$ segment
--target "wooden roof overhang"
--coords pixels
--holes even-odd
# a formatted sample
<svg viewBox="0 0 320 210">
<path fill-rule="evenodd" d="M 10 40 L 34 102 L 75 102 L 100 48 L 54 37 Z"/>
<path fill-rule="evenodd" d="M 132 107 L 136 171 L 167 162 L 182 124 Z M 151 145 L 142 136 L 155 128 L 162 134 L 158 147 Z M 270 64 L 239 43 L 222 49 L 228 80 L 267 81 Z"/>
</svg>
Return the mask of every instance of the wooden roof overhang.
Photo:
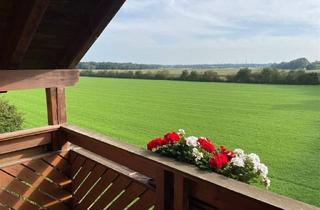
<svg viewBox="0 0 320 210">
<path fill-rule="evenodd" d="M 0 0 L 0 69 L 67 69 L 74 68 L 121 7 L 125 0 L 28 0 L 24 1 L 18 0 Z"/>
</svg>

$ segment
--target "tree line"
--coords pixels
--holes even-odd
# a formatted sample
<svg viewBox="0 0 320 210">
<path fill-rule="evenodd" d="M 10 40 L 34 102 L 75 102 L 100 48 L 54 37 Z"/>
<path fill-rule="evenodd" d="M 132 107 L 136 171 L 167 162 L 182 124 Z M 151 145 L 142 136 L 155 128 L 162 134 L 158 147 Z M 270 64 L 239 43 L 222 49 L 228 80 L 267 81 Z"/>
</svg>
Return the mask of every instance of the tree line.
<svg viewBox="0 0 320 210">
<path fill-rule="evenodd" d="M 157 69 L 167 69 L 171 68 L 178 69 L 199 69 L 220 68 L 240 68 L 244 67 L 253 68 L 259 68 L 268 66 L 270 64 L 204 64 L 182 65 L 169 65 L 149 64 L 145 64 L 127 63 L 105 62 L 95 62 L 92 61 L 88 62 L 80 62 L 77 66 L 77 68 L 82 69 L 101 69 L 105 70 L 105 69 L 109 70 L 113 69 L 126 70 L 136 70 Z"/>
<path fill-rule="evenodd" d="M 248 68 L 242 68 L 235 74 L 225 76 L 219 75 L 217 71 L 209 70 L 203 72 L 194 70 L 183 70 L 179 76 L 171 74 L 169 70 L 147 71 L 143 71 L 139 70 L 135 71 L 127 71 L 123 70 L 119 71 L 111 70 L 81 70 L 81 76 L 96 77 L 126 78 L 141 79 L 171 80 L 192 81 L 215 82 L 225 82 L 248 83 L 273 84 L 294 84 L 313 85 L 320 84 L 320 74 L 313 72 L 305 72 L 304 70 L 286 71 L 280 71 L 274 68 L 267 67 L 259 71 L 253 71 Z"/>
<path fill-rule="evenodd" d="M 105 70 L 105 69 L 109 70 L 113 69 L 126 70 L 131 70 L 160 69 L 158 70 L 164 69 L 168 69 L 172 68 L 177 69 L 206 69 L 229 68 L 259 68 L 270 67 L 280 69 L 296 70 L 300 69 L 313 70 L 320 69 L 320 61 L 310 62 L 305 58 L 299 58 L 288 62 L 284 62 L 271 64 L 230 64 L 205 64 L 183 65 L 170 65 L 148 64 L 127 63 L 107 62 L 92 62 L 94 61 L 86 62 L 80 62 L 77 66 L 77 68 L 82 69 L 101 69 Z"/>
</svg>

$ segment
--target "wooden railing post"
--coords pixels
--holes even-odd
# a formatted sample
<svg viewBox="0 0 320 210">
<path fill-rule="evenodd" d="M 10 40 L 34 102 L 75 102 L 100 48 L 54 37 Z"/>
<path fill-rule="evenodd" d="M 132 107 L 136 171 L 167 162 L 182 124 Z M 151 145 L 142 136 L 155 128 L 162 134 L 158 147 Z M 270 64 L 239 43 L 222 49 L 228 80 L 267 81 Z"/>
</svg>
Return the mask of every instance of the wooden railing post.
<svg viewBox="0 0 320 210">
<path fill-rule="evenodd" d="M 66 114 L 65 95 L 65 88 L 56 87 L 54 88 L 46 88 L 47 109 L 48 117 L 48 124 L 51 125 L 63 124 L 67 122 Z"/>
<path fill-rule="evenodd" d="M 174 173 L 174 210 L 185 210 L 189 209 L 188 190 L 188 184 L 184 177 L 180 174 L 176 173 L 175 175 Z"/>
<path fill-rule="evenodd" d="M 160 169 L 157 171 L 156 184 L 156 205 L 155 209 L 158 210 L 172 210 L 173 208 L 173 198 L 174 200 L 173 191 L 173 175 L 172 173 L 167 171 L 162 168 L 158 168 Z"/>
<path fill-rule="evenodd" d="M 51 125 L 56 125 L 63 124 L 67 122 L 66 112 L 65 93 L 65 89 L 61 87 L 55 87 L 53 88 L 46 88 L 47 113 L 48 115 L 48 124 Z M 64 150 L 68 150 L 69 145 L 70 144 L 65 142 L 60 133 L 56 133 L 58 134 L 53 134 L 52 139 L 52 149 L 55 150 L 61 149 Z"/>
</svg>

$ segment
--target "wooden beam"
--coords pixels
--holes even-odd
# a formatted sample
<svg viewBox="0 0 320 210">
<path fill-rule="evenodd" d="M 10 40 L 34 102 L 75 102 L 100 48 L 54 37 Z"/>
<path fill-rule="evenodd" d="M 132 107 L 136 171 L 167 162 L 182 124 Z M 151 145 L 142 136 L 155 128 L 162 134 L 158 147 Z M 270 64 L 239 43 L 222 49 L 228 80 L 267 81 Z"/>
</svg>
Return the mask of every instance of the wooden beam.
<svg viewBox="0 0 320 210">
<path fill-rule="evenodd" d="M 46 88 L 47 113 L 48 115 L 48 124 L 51 125 L 57 125 L 66 123 L 67 121 L 65 97 L 65 89 L 63 88 L 57 87 L 59 88 Z M 52 142 L 51 142 L 53 151 L 54 150 L 61 150 L 59 149 L 68 150 L 70 145 L 68 142 L 67 142 L 62 138 L 62 134 L 58 133 L 52 133 Z"/>
<path fill-rule="evenodd" d="M 94 14 L 87 19 L 87 23 L 85 25 L 81 25 L 78 32 L 74 35 L 75 37 L 74 41 L 70 43 L 70 45 L 66 47 L 65 53 L 60 60 L 58 66 L 61 68 L 74 68 L 78 63 L 87 51 L 99 36 L 115 15 L 121 7 L 126 0 L 100 0 L 100 2 L 94 11 Z"/>
<path fill-rule="evenodd" d="M 8 133 L 0 134 L 0 155 L 26 149 L 40 146 L 50 144 L 52 139 L 52 133 L 56 133 L 58 131 L 59 127 L 60 126 L 46 126 L 48 127 L 37 128 L 19 131 L 12 132 Z"/>
<path fill-rule="evenodd" d="M 5 43 L 1 50 L 2 51 L 0 59 L 1 68 L 7 68 L 12 69 L 17 68 L 22 61 L 26 52 L 30 45 L 34 35 L 37 30 L 40 23 L 45 12 L 48 7 L 50 0 L 30 0 L 26 1 L 14 1 L 13 16 L 10 22 L 10 19 L 7 28 L 8 33 L 6 38 L 1 43 Z"/>
<path fill-rule="evenodd" d="M 46 88 L 46 92 L 48 120 L 48 124 L 51 125 L 55 125 L 62 124 L 67 122 L 66 113 L 65 94 L 65 89 L 63 88 L 57 87 L 59 88 Z"/>
<path fill-rule="evenodd" d="M 73 86 L 79 79 L 79 71 L 74 69 L 61 69 L 57 70 L 0 70 L 0 91 L 18 90 L 25 89 L 42 88 Z"/>
</svg>

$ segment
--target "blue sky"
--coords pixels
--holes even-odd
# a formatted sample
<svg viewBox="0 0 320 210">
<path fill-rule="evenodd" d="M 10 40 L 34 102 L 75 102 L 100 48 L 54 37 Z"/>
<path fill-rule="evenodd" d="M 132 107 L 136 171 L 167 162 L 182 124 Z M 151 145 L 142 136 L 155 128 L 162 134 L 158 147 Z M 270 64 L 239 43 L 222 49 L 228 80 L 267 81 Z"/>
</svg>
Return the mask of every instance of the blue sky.
<svg viewBox="0 0 320 210">
<path fill-rule="evenodd" d="M 312 61 L 320 58 L 320 0 L 127 0 L 116 16 L 85 56 L 81 61 L 101 61 L 168 64 L 230 63 L 264 63 L 285 61 L 300 57 L 305 57 Z"/>
</svg>

